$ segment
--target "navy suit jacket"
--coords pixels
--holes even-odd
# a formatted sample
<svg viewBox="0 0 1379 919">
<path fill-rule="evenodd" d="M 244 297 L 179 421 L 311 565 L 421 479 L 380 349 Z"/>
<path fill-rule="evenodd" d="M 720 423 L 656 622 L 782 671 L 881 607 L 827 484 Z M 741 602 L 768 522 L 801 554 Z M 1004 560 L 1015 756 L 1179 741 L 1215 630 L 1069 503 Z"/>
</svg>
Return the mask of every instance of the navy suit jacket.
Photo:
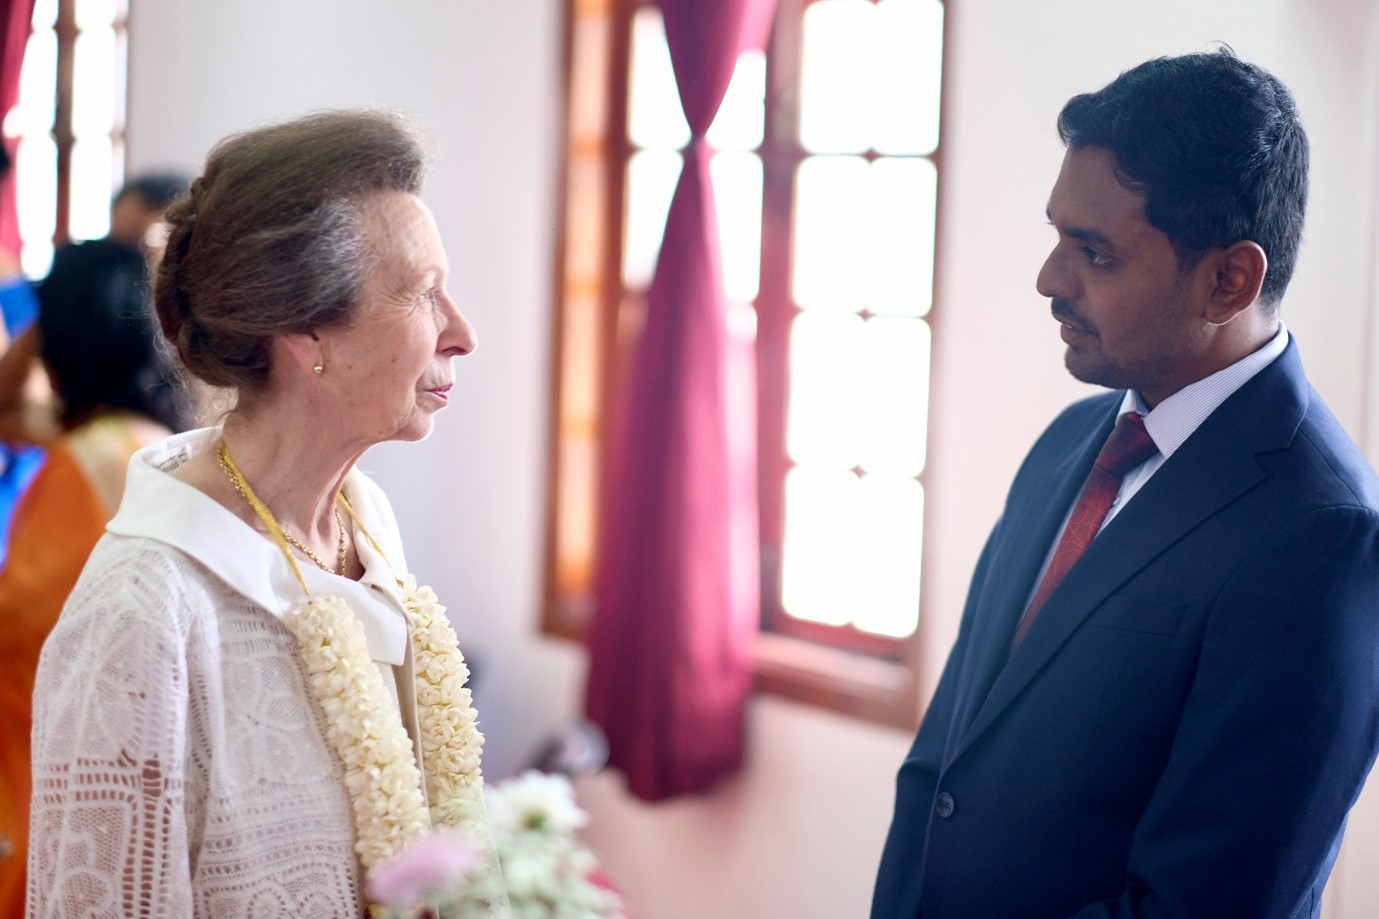
<svg viewBox="0 0 1379 919">
<path fill-rule="evenodd" d="M 1375 758 L 1379 723 L 1379 487 L 1373 471 L 1306 381 L 1294 344 L 1213 412 L 1107 525 L 1050 596 L 1018 650 L 1009 655 L 1012 634 L 1050 546 L 1117 414 L 1122 393 L 1093 396 L 1066 409 L 1037 441 L 1018 473 L 976 569 L 956 644 L 898 779 L 896 805 L 876 884 L 872 919 L 1043 917 L 1315 917 L 1348 813 Z"/>
</svg>

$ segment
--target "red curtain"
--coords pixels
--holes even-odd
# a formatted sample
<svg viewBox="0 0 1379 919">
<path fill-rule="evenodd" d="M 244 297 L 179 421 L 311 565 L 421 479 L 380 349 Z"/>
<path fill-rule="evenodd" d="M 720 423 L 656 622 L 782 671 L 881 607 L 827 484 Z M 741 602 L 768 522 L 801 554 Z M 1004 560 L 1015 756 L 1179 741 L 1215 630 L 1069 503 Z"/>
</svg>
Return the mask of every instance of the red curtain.
<svg viewBox="0 0 1379 919">
<path fill-rule="evenodd" d="M 751 682 L 750 649 L 759 611 L 752 416 L 755 404 L 749 349 L 739 348 L 729 334 L 706 132 L 718 110 L 741 52 L 762 43 L 776 0 L 659 0 L 680 96 L 691 132 L 647 303 L 647 316 L 627 379 L 624 408 L 603 491 L 595 613 L 591 624 L 587 712 L 608 734 L 611 765 L 625 773 L 630 792 L 649 802 L 707 790 L 740 768 L 745 748 L 745 710 Z"/>
<path fill-rule="evenodd" d="M 34 0 L 0 0 L 0 24 L 4 29 L 3 38 L 0 42 L 0 119 L 9 112 L 18 100 L 20 75 L 24 54 L 31 28 Z M 20 242 L 17 219 L 16 196 L 17 170 L 13 169 L 0 185 L 0 248 L 13 253 L 18 253 Z"/>
</svg>

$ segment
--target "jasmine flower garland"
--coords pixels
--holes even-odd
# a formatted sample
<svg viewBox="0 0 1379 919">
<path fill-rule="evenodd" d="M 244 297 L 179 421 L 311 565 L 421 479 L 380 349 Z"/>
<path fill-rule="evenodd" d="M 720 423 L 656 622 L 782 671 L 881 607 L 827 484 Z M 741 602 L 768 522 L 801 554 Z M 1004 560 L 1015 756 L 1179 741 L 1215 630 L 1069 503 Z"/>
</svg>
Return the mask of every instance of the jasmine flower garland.
<svg viewBox="0 0 1379 919">
<path fill-rule="evenodd" d="M 431 803 L 430 816 L 436 826 L 459 826 L 477 817 L 477 804 L 482 793 L 481 757 L 483 738 L 477 728 L 477 715 L 473 707 L 471 691 L 467 687 L 470 672 L 458 647 L 458 639 L 431 587 L 418 585 L 410 574 L 401 583 L 405 596 L 405 607 L 411 615 L 410 633 L 414 659 L 426 793 Z"/>
<path fill-rule="evenodd" d="M 259 517 L 284 554 L 308 598 L 288 619 L 288 626 L 296 637 L 312 693 L 324 716 L 328 742 L 342 763 L 355 821 L 357 854 L 366 870 L 390 858 L 426 835 L 433 826 L 470 828 L 483 817 L 481 760 L 483 740 L 467 683 L 469 674 L 455 635 L 433 590 L 409 576 L 396 579 L 409 617 L 409 632 L 413 654 L 425 788 L 431 802 L 429 814 L 422 793 L 423 781 L 399 713 L 369 653 L 363 629 L 343 597 L 311 594 L 277 520 L 250 488 L 222 440 L 218 448 L 220 464 Z M 387 557 L 342 494 L 337 498 L 380 557 Z"/>
<path fill-rule="evenodd" d="M 356 833 L 355 850 L 366 870 L 428 833 L 430 823 L 420 789 L 421 778 L 399 714 L 383 684 L 378 670 L 369 655 L 363 629 L 342 597 L 316 595 L 310 599 L 287 620 L 297 640 L 313 694 L 324 716 L 327 740 L 345 768 L 345 784 L 352 803 Z"/>
</svg>

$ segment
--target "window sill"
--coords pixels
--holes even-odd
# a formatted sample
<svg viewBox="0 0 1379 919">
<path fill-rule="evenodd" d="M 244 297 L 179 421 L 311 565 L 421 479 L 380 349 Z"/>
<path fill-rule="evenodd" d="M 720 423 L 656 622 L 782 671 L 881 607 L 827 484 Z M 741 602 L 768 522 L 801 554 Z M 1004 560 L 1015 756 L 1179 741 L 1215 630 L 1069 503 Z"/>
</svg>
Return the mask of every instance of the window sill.
<svg viewBox="0 0 1379 919">
<path fill-rule="evenodd" d="M 753 647 L 755 683 L 758 690 L 859 719 L 912 732 L 917 728 L 921 713 L 918 691 L 913 680 L 913 669 L 902 664 L 831 648 L 790 636 L 760 632 Z M 564 598 L 548 603 L 541 630 L 547 635 L 583 644 L 592 598 Z"/>
<path fill-rule="evenodd" d="M 919 700 L 910 669 L 899 663 L 879 660 L 782 635 L 763 633 L 758 636 L 754 650 L 757 686 L 767 692 L 876 723 L 913 731 L 919 723 Z"/>
</svg>

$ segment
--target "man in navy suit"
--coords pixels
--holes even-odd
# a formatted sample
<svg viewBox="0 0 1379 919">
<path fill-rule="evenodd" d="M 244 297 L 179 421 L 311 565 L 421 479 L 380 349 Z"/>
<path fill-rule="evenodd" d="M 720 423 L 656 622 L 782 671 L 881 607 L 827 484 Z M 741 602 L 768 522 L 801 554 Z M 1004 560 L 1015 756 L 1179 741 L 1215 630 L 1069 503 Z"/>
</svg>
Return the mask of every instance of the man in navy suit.
<svg viewBox="0 0 1379 919">
<path fill-rule="evenodd" d="M 1067 152 L 1047 206 L 1057 240 L 1036 281 L 1059 324 L 1071 375 L 1115 390 L 1068 407 L 1037 441 L 1020 469 L 975 571 L 956 644 L 897 782 L 897 802 L 876 885 L 872 919 L 1043 917 L 1316 917 L 1347 815 L 1374 760 L 1379 734 L 1379 481 L 1307 380 L 1279 312 L 1302 232 L 1307 183 L 1308 145 L 1290 93 L 1275 77 L 1225 51 L 1146 62 L 1067 104 L 1057 121 Z M 1115 480 L 1089 528 L 1079 496 L 1109 432 L 1125 412 L 1152 441 Z M 1091 543 L 1064 557 L 1069 518 Z"/>
</svg>

